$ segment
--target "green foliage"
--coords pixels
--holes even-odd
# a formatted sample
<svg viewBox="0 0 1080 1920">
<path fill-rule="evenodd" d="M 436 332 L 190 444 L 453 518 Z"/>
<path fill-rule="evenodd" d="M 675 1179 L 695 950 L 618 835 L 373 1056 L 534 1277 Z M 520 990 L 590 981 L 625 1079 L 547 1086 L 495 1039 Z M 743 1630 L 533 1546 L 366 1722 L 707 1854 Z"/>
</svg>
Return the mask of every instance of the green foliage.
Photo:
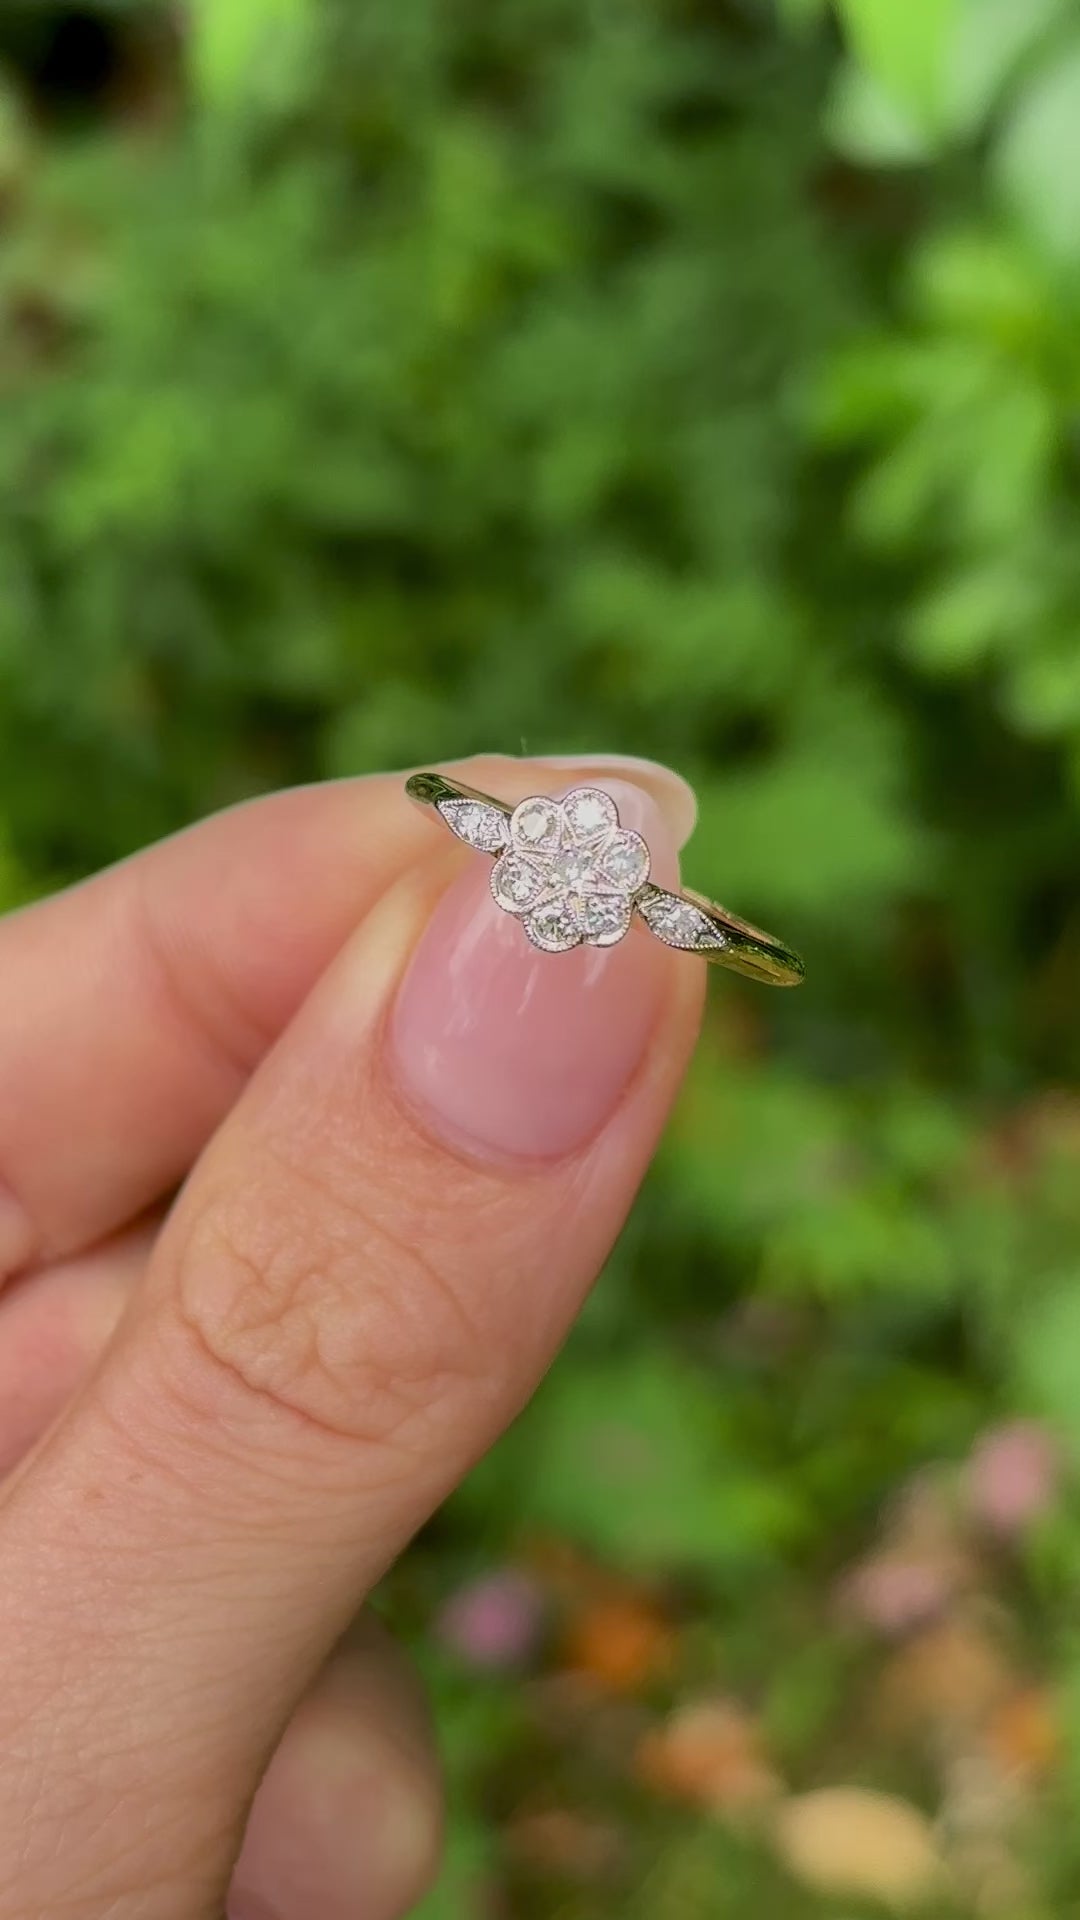
<svg viewBox="0 0 1080 1920">
<path fill-rule="evenodd" d="M 736 1583 L 749 1571 L 775 1565 L 777 1553 L 801 1532 L 800 1509 L 769 1463 L 746 1457 L 747 1424 L 732 1407 L 721 1407 L 706 1377 L 688 1367 L 682 1355 L 629 1354 L 585 1361 L 554 1375 L 534 1414 L 475 1474 L 459 1499 L 464 1510 L 478 1517 L 493 1507 L 515 1510 L 524 1529 L 549 1530 L 587 1545 L 614 1564 L 654 1576 L 671 1567 L 708 1570 L 718 1579 Z"/>
<path fill-rule="evenodd" d="M 565 1358 L 516 1428 L 415 1549 L 390 1597 L 417 1639 L 441 1709 L 457 1810 L 451 1868 L 430 1915 L 473 1920 L 476 1884 L 503 1872 L 504 1777 L 528 1796 L 549 1760 L 507 1685 L 470 1678 L 433 1653 L 425 1623 L 464 1571 L 552 1535 L 625 1579 L 686 1584 L 704 1651 L 694 1679 L 758 1691 L 793 1752 L 829 1733 L 829 1699 L 847 1665 L 821 1600 L 892 1494 L 930 1461 L 958 1462 L 982 1424 L 1013 1408 L 1076 1429 L 1080 1133 L 1067 1087 L 1079 1072 L 1080 770 L 1078 19 L 1070 0 L 843 0 L 839 53 L 812 0 L 725 5 L 305 0 L 206 0 L 142 109 L 52 131 L 15 64 L 0 96 L 0 843 L 0 903 L 7 907 L 238 796 L 287 782 L 486 749 L 615 748 L 666 757 L 696 781 L 702 810 L 686 877 L 781 928 L 808 956 L 808 986 L 777 1001 L 719 980 L 693 1082 L 625 1239 Z M 522 1916 L 809 1911 L 752 1847 L 641 1807 L 620 1777 L 603 1788 L 637 1834 L 629 1882 L 550 1896 L 519 1871 Z M 1080 1527 L 1066 1511 L 1032 1557 L 1027 1605 L 1075 1694 L 1075 1652 L 1061 1623 L 1080 1557 Z M 1047 1874 L 1071 1912 L 1080 1880 L 1063 1844 Z M 585 1801 L 594 1787 L 570 1764 L 559 1790 Z M 874 1773 L 857 1740 L 836 1764 Z"/>
<path fill-rule="evenodd" d="M 933 131 L 940 109 L 940 78 L 960 12 L 959 0 L 915 0 L 900 9 L 886 0 L 838 0 L 838 11 L 850 51 L 900 109 L 909 114 L 914 125 Z"/>
<path fill-rule="evenodd" d="M 1030 82 L 1012 117 L 996 158 L 1002 193 L 1019 221 L 1052 252 L 1075 261 L 1080 241 L 1080 51 L 1080 35 Z"/>
<path fill-rule="evenodd" d="M 308 0 L 196 0 L 189 22 L 189 67 L 198 97 L 212 110 L 236 111 L 250 104 L 263 113 L 291 105 L 302 86 L 316 13 Z"/>
<path fill-rule="evenodd" d="M 1074 1446 L 1080 1441 L 1080 1289 L 1075 1272 L 1060 1276 L 1056 1285 L 1041 1298 L 1025 1324 L 1019 1350 L 1019 1375 L 1036 1411 L 1049 1418 Z"/>
<path fill-rule="evenodd" d="M 1075 142 L 1075 51 L 1080 24 L 1072 0 L 1032 0 L 1020 8 L 1011 0 L 918 0 L 918 4 L 897 7 L 884 0 L 837 0 L 837 11 L 847 32 L 848 57 L 837 75 L 828 125 L 834 142 L 858 160 L 889 165 L 921 161 L 970 138 L 1000 109 L 1005 115 L 998 159 L 989 167 L 1013 193 L 1033 229 L 1075 251 L 1078 233 L 1067 217 L 1075 189 L 1075 167 L 1066 173 Z"/>
<path fill-rule="evenodd" d="M 1023 226 L 1007 225 L 994 209 L 973 205 L 966 220 L 929 231 L 902 272 L 903 322 L 862 338 L 837 357 L 816 384 L 810 412 L 822 443 L 867 450 L 869 458 L 850 499 L 854 536 L 889 564 L 906 563 L 901 635 L 914 660 L 949 677 L 991 671 L 1007 721 L 1017 734 L 1064 740 L 1071 777 L 1080 775 L 1080 681 L 1076 668 L 1080 585 L 1070 531 L 1078 499 L 1070 422 L 1080 388 L 1078 220 L 1067 200 L 1077 169 L 1053 144 L 1063 132 L 1056 116 L 1073 83 L 1076 55 L 1069 49 L 1043 83 L 1052 96 L 1030 93 L 998 151 L 995 181 L 1005 179 Z M 1054 174 L 1053 191 L 1040 170 Z"/>
</svg>

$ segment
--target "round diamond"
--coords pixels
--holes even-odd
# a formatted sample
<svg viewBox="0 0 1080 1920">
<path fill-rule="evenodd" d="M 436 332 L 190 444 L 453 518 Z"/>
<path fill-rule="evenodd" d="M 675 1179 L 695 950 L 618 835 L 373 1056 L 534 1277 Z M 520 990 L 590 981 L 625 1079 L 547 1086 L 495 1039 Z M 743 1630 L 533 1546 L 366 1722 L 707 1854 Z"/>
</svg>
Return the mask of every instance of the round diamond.
<svg viewBox="0 0 1080 1920">
<path fill-rule="evenodd" d="M 570 793 L 562 803 L 564 816 L 573 833 L 584 839 L 594 838 L 617 825 L 618 817 L 615 803 L 608 794 L 598 789 L 581 788 Z"/>
<path fill-rule="evenodd" d="M 625 830 L 618 833 L 604 852 L 601 863 L 604 876 L 613 884 L 629 892 L 636 890 L 647 879 L 649 871 L 649 850 L 644 840 L 636 832 Z"/>
<path fill-rule="evenodd" d="M 606 946 L 614 944 L 626 934 L 630 921 L 630 903 L 625 897 L 617 895 L 594 894 L 585 898 L 580 905 L 580 924 L 585 938 L 593 945 Z"/>
<path fill-rule="evenodd" d="M 574 891 L 591 884 L 595 880 L 596 852 L 590 849 L 571 845 L 560 850 L 550 859 L 550 869 L 553 879 L 562 887 L 569 891 Z"/>
<path fill-rule="evenodd" d="M 512 852 L 499 858 L 492 870 L 491 879 L 492 892 L 497 904 L 510 913 L 524 913 L 536 901 L 543 889 L 544 882 L 542 871 L 534 864 Z"/>
<path fill-rule="evenodd" d="M 547 952 L 565 951 L 578 945 L 582 936 L 567 902 L 555 900 L 544 904 L 531 913 L 525 922 L 525 930 L 533 944 Z"/>
<path fill-rule="evenodd" d="M 548 850 L 557 846 L 560 838 L 560 811 L 557 803 L 542 797 L 531 797 L 522 801 L 515 809 L 511 818 L 511 833 L 517 845 L 530 850 Z"/>
</svg>

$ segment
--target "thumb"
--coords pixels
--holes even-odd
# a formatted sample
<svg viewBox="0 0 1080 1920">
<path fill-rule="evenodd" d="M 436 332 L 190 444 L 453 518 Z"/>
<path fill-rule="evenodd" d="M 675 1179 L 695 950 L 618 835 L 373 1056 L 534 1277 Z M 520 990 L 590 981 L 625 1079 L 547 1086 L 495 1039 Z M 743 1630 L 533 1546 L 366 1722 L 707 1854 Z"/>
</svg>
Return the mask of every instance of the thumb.
<svg viewBox="0 0 1080 1920">
<path fill-rule="evenodd" d="M 147 1285 L 96 1380 L 11 1492 L 0 1518 L 0 1554 L 10 1575 L 0 1600 L 0 1859 L 20 1859 L 19 1901 L 0 1914 L 64 1910 L 67 1920 L 191 1920 L 219 1913 L 249 1798 L 293 1704 L 373 1581 L 532 1390 L 608 1251 L 651 1156 L 697 1032 L 704 968 L 635 930 L 616 948 L 540 955 L 491 901 L 486 864 L 471 861 L 442 900 L 444 863 L 408 875 L 380 904 L 309 999 L 204 1154 L 159 1243 Z M 634 787 L 617 793 L 623 816 L 646 832 L 660 871 L 674 859 L 651 801 Z"/>
</svg>

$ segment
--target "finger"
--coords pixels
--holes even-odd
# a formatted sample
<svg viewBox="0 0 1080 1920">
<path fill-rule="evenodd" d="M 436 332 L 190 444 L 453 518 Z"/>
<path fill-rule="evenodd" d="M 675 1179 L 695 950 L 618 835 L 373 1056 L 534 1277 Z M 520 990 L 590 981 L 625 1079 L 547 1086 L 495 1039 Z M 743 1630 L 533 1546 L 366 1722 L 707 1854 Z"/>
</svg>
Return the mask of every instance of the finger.
<svg viewBox="0 0 1080 1920">
<path fill-rule="evenodd" d="M 441 1822 L 439 1773 L 428 1714 L 415 1674 L 381 1623 L 365 1613 L 294 1713 L 255 1796 L 229 1898 L 226 1920 L 350 1920 L 359 1911 L 369 1920 L 393 1920 L 410 1909 L 435 1871 Z M 157 1222 L 138 1227 L 87 1254 L 12 1288 L 0 1303 L 0 1478 L 31 1450 L 99 1358 L 147 1261 Z"/>
<path fill-rule="evenodd" d="M 0 1297 L 0 1481 L 24 1458 L 54 1421 L 100 1357 L 119 1320 L 130 1293 L 144 1271 L 156 1228 L 144 1223 L 78 1257 L 13 1284 Z"/>
<path fill-rule="evenodd" d="M 16 1483 L 0 1514 L 0 1555 L 13 1576 L 0 1595 L 0 1648 L 17 1648 L 0 1689 L 0 1754 L 16 1749 L 20 1761 L 0 1783 L 0 1827 L 18 1836 L 24 1886 L 74 1920 L 108 1910 L 112 1920 L 188 1920 L 219 1909 L 236 1834 L 236 1801 L 264 1763 L 297 1696 L 373 1581 L 456 1480 L 514 1414 L 545 1367 L 607 1252 L 650 1157 L 697 1032 L 704 968 L 639 933 L 610 950 L 539 956 L 491 900 L 486 867 L 471 861 L 438 905 L 444 874 L 416 868 L 378 905 L 298 1015 L 202 1158 L 159 1241 L 149 1275 L 95 1382 Z M 48 1727 L 40 1747 L 19 1729 Z"/>
<path fill-rule="evenodd" d="M 415 1675 L 381 1624 L 368 1613 L 320 1675 L 291 1720 L 256 1793 L 227 1901 L 227 1920 L 379 1920 L 394 1920 L 409 1912 L 431 1882 L 437 1864 L 442 1821 L 440 1776 L 428 1714 Z"/>
<path fill-rule="evenodd" d="M 77 1250 L 103 1238 L 167 1192 L 182 1176 L 252 1069 L 367 909 L 403 868 L 430 848 L 431 824 L 404 801 L 400 774 L 294 790 L 231 809 L 72 890 L 0 921 L 0 992 L 9 1015 L 0 1029 L 0 1281 L 21 1268 Z M 465 764 L 469 781 L 516 799 L 546 779 L 542 767 L 495 756 Z M 679 777 L 645 763 L 639 780 L 654 786 L 683 832 L 693 823 L 693 797 Z"/>
</svg>

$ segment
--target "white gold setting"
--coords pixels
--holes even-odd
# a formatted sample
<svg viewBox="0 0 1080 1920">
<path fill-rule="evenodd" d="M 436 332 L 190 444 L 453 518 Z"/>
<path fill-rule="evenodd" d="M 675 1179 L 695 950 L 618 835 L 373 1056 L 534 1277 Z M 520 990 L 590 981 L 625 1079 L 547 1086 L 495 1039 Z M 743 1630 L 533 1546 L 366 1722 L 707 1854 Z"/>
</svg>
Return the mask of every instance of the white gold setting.
<svg viewBox="0 0 1080 1920">
<path fill-rule="evenodd" d="M 544 952 L 562 952 L 584 943 L 602 947 L 616 944 L 629 930 L 635 895 L 648 878 L 650 857 L 647 845 L 638 833 L 620 827 L 615 801 L 600 789 L 580 788 L 557 801 L 541 797 L 528 797 L 515 808 L 509 819 L 509 845 L 497 856 L 491 875 L 492 896 L 502 909 L 519 917 L 528 938 Z"/>
<path fill-rule="evenodd" d="M 604 948 L 616 945 L 630 930 L 635 914 L 654 936 L 670 947 L 697 954 L 771 985 L 794 985 L 803 977 L 802 961 L 772 937 L 696 894 L 671 892 L 651 882 L 649 846 L 640 834 L 621 825 L 615 801 L 603 788 L 583 785 L 559 799 L 534 794 L 512 807 L 434 772 L 410 775 L 405 788 L 412 799 L 435 808 L 451 831 L 469 846 L 494 858 L 490 878 L 492 896 L 499 909 L 518 919 L 529 941 L 544 953 L 560 953 L 585 945 Z"/>
</svg>

